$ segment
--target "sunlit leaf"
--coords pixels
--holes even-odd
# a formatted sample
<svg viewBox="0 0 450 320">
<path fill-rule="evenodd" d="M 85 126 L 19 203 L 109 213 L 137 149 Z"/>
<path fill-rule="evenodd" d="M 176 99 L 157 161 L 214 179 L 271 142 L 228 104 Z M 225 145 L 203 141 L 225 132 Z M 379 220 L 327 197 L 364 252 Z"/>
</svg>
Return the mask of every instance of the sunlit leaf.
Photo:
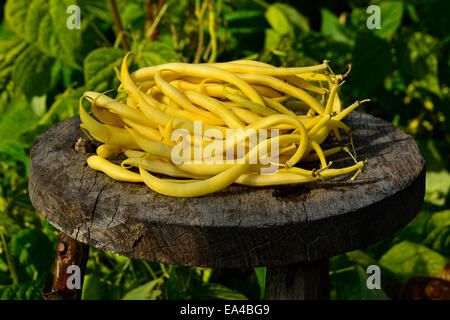
<svg viewBox="0 0 450 320">
<path fill-rule="evenodd" d="M 328 10 L 322 7 L 321 12 L 321 33 L 326 36 L 329 36 L 333 39 L 340 42 L 344 42 L 350 44 L 354 43 L 352 39 L 351 40 L 350 32 L 345 25 L 341 24 L 338 18 L 335 14 Z"/>
<path fill-rule="evenodd" d="M 397 53 L 399 64 L 399 69 L 403 77 L 409 81 L 411 81 L 418 87 L 422 88 L 439 96 L 441 96 L 438 74 L 438 61 L 437 52 L 439 43 L 438 40 L 427 34 L 420 32 L 407 32 L 402 34 L 397 43 Z"/>
<path fill-rule="evenodd" d="M 293 29 L 286 16 L 280 7 L 275 4 L 272 4 L 274 5 L 269 6 L 265 14 L 265 16 L 267 20 L 275 32 L 279 34 L 280 35 L 293 35 Z"/>
<path fill-rule="evenodd" d="M 7 22 L 17 35 L 31 44 L 35 45 L 39 50 L 47 55 L 61 60 L 75 68 L 79 68 L 78 62 L 79 48 L 81 40 L 81 30 L 75 29 L 71 30 L 67 28 L 66 23 L 67 17 L 66 10 L 68 6 L 76 4 L 76 0 L 7 0 L 5 7 L 5 17 Z"/>
<path fill-rule="evenodd" d="M 232 290 L 222 285 L 213 283 L 207 283 L 190 291 L 191 297 L 192 299 L 196 299 L 205 300 L 205 299 L 212 300 L 216 299 L 225 300 L 247 300 L 246 296 L 242 294 Z"/>
<path fill-rule="evenodd" d="M 155 300 L 162 294 L 161 290 L 159 290 L 159 286 L 163 285 L 163 280 L 160 278 L 158 278 L 140 286 L 126 293 L 124 297 L 123 296 L 123 300 Z"/>
<path fill-rule="evenodd" d="M 408 241 L 404 241 L 395 245 L 381 257 L 379 261 L 380 265 L 392 272 L 399 280 L 404 281 L 413 276 L 434 276 L 443 268 L 447 261 L 447 258 L 433 250 L 428 248 L 425 246 Z"/>
<path fill-rule="evenodd" d="M 99 48 L 92 51 L 84 60 L 84 74 L 86 86 L 89 90 L 101 92 L 116 88 L 118 87 L 119 81 L 116 76 L 114 67 L 120 68 L 122 60 L 125 54 L 124 50 L 116 48 Z"/>
<path fill-rule="evenodd" d="M 255 274 L 257 278 L 260 289 L 260 299 L 263 299 L 265 294 L 266 275 L 266 267 L 255 267 L 254 270 Z"/>
<path fill-rule="evenodd" d="M 396 32 L 401 23 L 403 15 L 403 2 L 399 1 L 384 1 L 379 4 L 381 14 L 381 18 L 380 29 L 373 29 L 372 32 L 377 36 L 385 38 L 390 36 Z"/>
</svg>

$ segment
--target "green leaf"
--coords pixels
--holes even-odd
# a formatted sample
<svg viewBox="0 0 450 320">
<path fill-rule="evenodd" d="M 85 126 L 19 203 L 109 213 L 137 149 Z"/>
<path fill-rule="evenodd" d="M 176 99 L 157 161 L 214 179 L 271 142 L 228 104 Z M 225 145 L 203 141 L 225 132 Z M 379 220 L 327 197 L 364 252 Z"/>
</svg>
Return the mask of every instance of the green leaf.
<svg viewBox="0 0 450 320">
<path fill-rule="evenodd" d="M 143 67 L 155 65 L 162 64 L 170 62 L 176 62 L 180 61 L 179 57 L 172 47 L 167 44 L 157 41 L 153 41 L 153 42 L 146 44 L 139 50 L 134 58 L 137 63 L 139 67 Z"/>
<path fill-rule="evenodd" d="M 163 293 L 159 288 L 164 282 L 161 277 L 156 279 L 148 282 L 126 293 L 122 300 L 155 300 Z"/>
<path fill-rule="evenodd" d="M 257 267 L 253 268 L 260 288 L 260 298 L 261 300 L 264 299 L 265 293 L 266 275 L 266 267 Z"/>
<path fill-rule="evenodd" d="M 98 276 L 90 274 L 84 277 L 81 300 L 102 300 L 117 299 L 118 292 L 118 288 L 109 286 L 106 282 L 101 280 Z"/>
<path fill-rule="evenodd" d="M 41 277 L 50 271 L 50 268 L 54 257 L 53 246 L 46 235 L 42 231 L 34 229 L 24 229 L 13 236 L 9 244 L 10 253 L 13 258 L 15 267 L 18 269 L 17 271 L 20 280 L 36 280 L 39 276 Z"/>
<path fill-rule="evenodd" d="M 207 283 L 195 288 L 190 291 L 191 297 L 192 299 L 209 300 L 248 300 L 246 296 L 242 294 L 232 290 L 222 285 L 213 283 Z"/>
<path fill-rule="evenodd" d="M 399 1 L 385 1 L 380 3 L 381 20 L 380 29 L 372 29 L 372 33 L 380 37 L 386 38 L 394 34 L 400 25 L 402 21 L 403 13 L 404 5 L 403 7 L 403 2 Z"/>
<path fill-rule="evenodd" d="M 0 41 L 0 101 L 8 102 L 14 94 L 14 84 L 12 81 L 12 76 L 14 68 L 14 63 L 17 58 L 28 45 L 26 42 L 21 40 L 17 38 L 13 38 L 5 41 Z M 0 104 L 0 113 L 3 109 Z"/>
<path fill-rule="evenodd" d="M 350 32 L 345 25 L 341 24 L 338 18 L 335 14 L 328 10 L 322 7 L 321 12 L 321 33 L 326 36 L 330 36 L 333 39 L 339 42 L 345 42 L 343 43 L 353 44 L 353 40 L 351 38 Z"/>
<path fill-rule="evenodd" d="M 28 161 L 29 159 L 28 155 L 25 151 L 25 150 L 24 146 L 16 141 L 12 140 L 3 140 L 5 141 L 0 141 L 0 154 L 4 154 L 8 156 L 9 158 L 19 162 L 21 162 L 28 166 Z"/>
<path fill-rule="evenodd" d="M 114 67 L 120 68 L 122 60 L 125 54 L 124 50 L 116 48 L 100 48 L 92 51 L 84 60 L 84 74 L 86 86 L 89 90 L 101 92 L 109 90 L 117 87 L 119 83 L 115 72 Z"/>
<path fill-rule="evenodd" d="M 42 117 L 46 111 L 46 107 L 47 95 L 43 95 L 41 96 L 36 96 L 31 99 L 30 103 L 30 107 L 33 112 L 39 117 Z"/>
<path fill-rule="evenodd" d="M 441 97 L 442 94 L 440 89 L 438 73 L 438 53 L 439 41 L 431 36 L 427 34 L 419 32 L 407 32 L 402 34 L 397 43 L 397 53 L 399 65 L 399 69 L 403 77 L 408 81 L 410 81 L 418 87 L 422 88 Z"/>
<path fill-rule="evenodd" d="M 426 201 L 439 206 L 445 204 L 445 199 L 447 195 L 450 191 L 450 174 L 447 170 L 443 170 L 439 172 L 427 172 L 426 179 L 426 188 L 425 201 Z"/>
<path fill-rule="evenodd" d="M 275 4 L 269 6 L 265 14 L 267 20 L 275 32 L 281 35 L 288 35 L 293 36 L 293 29 L 288 19 L 281 8 Z"/>
<path fill-rule="evenodd" d="M 31 100 L 33 96 L 39 96 L 46 93 L 50 84 L 51 78 L 51 68 L 54 62 L 54 59 L 42 54 L 40 51 L 32 46 L 23 51 L 15 62 L 12 77 L 15 84 L 26 95 L 29 100 Z"/>
<path fill-rule="evenodd" d="M 450 226 L 450 210 L 445 210 L 443 211 L 437 212 L 432 214 L 431 218 L 427 221 L 426 226 L 427 233 L 429 233 L 436 229 L 439 229 L 445 227 Z"/>
<path fill-rule="evenodd" d="M 434 276 L 443 268 L 447 261 L 447 258 L 436 252 L 420 244 L 418 244 L 408 241 L 402 241 L 394 246 L 383 255 L 379 261 L 380 265 L 392 272 L 401 281 L 405 281 L 409 278 L 415 276 Z"/>
<path fill-rule="evenodd" d="M 272 29 L 266 29 L 265 32 L 265 37 L 264 48 L 267 50 L 271 50 L 277 47 L 281 39 L 281 36 L 276 32 Z"/>
<path fill-rule="evenodd" d="M 357 38 L 352 54 L 353 58 L 353 64 L 352 73 L 350 77 L 350 82 L 354 87 L 357 94 L 356 99 L 365 98 L 378 88 L 382 86 L 386 77 L 392 69 L 392 57 L 390 44 L 384 40 L 376 37 L 370 36 L 372 37 L 363 37 Z"/>
<path fill-rule="evenodd" d="M 287 20 L 289 24 L 295 27 L 304 32 L 309 32 L 310 28 L 307 19 L 295 8 L 287 4 L 283 3 L 276 3 L 271 6 L 275 6 L 283 13 Z"/>
<path fill-rule="evenodd" d="M 42 300 L 41 290 L 43 285 L 41 281 L 36 282 L 36 281 L 27 282 L 18 284 L 14 284 L 6 286 L 0 286 L 0 300 Z"/>
<path fill-rule="evenodd" d="M 346 254 L 349 260 L 357 263 L 365 267 L 376 264 L 376 260 L 369 255 L 365 252 L 361 250 L 354 250 L 356 251 L 347 252 Z"/>
<path fill-rule="evenodd" d="M 39 119 L 31 110 L 26 102 L 18 102 L 10 107 L 3 116 L 0 121 L 0 143 L 6 141 L 15 140 L 19 138 L 22 134 L 29 131 L 34 128 L 36 124 Z"/>
<path fill-rule="evenodd" d="M 41 51 L 47 55 L 61 60 L 75 68 L 80 68 L 77 63 L 79 51 L 79 46 L 81 42 L 81 30 L 75 29 L 71 30 L 67 28 L 66 23 L 68 16 L 66 12 L 67 7 L 71 5 L 76 4 L 76 0 L 7 0 L 5 7 L 5 18 L 9 25 L 18 36 L 24 39 L 29 43 L 34 45 Z"/>
<path fill-rule="evenodd" d="M 424 242 L 424 244 L 432 249 L 437 251 L 444 255 L 445 256 L 450 256 L 450 225 L 437 229 L 433 230 L 427 237 Z"/>
</svg>

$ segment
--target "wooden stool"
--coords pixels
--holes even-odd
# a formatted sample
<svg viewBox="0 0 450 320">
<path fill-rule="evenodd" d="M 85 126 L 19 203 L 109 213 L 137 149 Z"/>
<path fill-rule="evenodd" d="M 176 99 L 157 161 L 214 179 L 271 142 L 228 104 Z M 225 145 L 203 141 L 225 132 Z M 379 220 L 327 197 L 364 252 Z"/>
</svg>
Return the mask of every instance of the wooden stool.
<svg viewBox="0 0 450 320">
<path fill-rule="evenodd" d="M 76 141 L 81 137 L 85 137 L 79 127 L 80 119 L 75 117 L 57 124 L 45 132 L 34 142 L 31 152 L 29 192 L 33 205 L 42 216 L 62 232 L 56 258 L 56 270 L 52 298 L 79 298 L 80 291 L 66 289 L 67 265 L 76 264 L 83 270 L 86 263 L 89 246 L 126 256 L 168 264 L 215 268 L 267 266 L 266 299 L 323 299 L 328 297 L 328 257 L 364 247 L 391 235 L 413 219 L 423 203 L 425 188 L 425 162 L 413 139 L 387 122 L 368 115 L 353 112 L 345 121 L 352 129 L 358 160 L 368 159 L 367 172 L 360 174 L 354 182 L 347 175 L 307 184 L 258 188 L 233 185 L 217 193 L 197 198 L 174 198 L 157 194 L 142 184 L 118 182 L 88 167 L 85 160 L 95 149 L 89 141 L 84 147 Z M 351 165 L 354 161 L 343 152 L 330 157 L 335 168 Z"/>
</svg>

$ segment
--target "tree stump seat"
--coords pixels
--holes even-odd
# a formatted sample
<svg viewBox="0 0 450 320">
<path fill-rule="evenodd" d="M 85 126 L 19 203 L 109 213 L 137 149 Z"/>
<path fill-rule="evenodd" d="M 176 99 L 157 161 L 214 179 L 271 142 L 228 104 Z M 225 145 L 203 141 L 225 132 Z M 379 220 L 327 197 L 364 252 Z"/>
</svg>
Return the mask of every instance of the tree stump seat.
<svg viewBox="0 0 450 320">
<path fill-rule="evenodd" d="M 350 181 L 351 174 L 305 184 L 256 188 L 234 185 L 213 194 L 195 198 L 175 198 L 157 194 L 143 184 L 119 182 L 88 167 L 85 160 L 96 151 L 89 143 L 81 147 L 77 142 L 84 134 L 79 127 L 80 121 L 78 116 L 56 124 L 36 139 L 31 149 L 29 191 L 31 200 L 37 211 L 61 232 L 65 246 L 90 246 L 129 257 L 168 264 L 220 268 L 258 266 L 267 266 L 267 278 L 266 299 L 307 299 L 328 298 L 328 257 L 364 247 L 391 235 L 411 221 L 417 214 L 423 202 L 425 187 L 425 162 L 412 137 L 402 132 L 389 123 L 369 115 L 353 112 L 344 120 L 352 129 L 353 139 L 358 160 L 368 159 L 367 171 L 359 175 L 355 181 Z M 335 168 L 351 165 L 353 161 L 348 154 L 342 152 L 328 158 Z M 53 291 L 71 292 L 56 274 Z M 330 136 L 326 144 L 337 145 Z M 66 266 L 72 259 L 65 257 L 68 261 L 56 265 Z M 83 259 L 73 257 L 78 264 Z M 56 259 L 62 259 L 59 251 Z"/>
</svg>

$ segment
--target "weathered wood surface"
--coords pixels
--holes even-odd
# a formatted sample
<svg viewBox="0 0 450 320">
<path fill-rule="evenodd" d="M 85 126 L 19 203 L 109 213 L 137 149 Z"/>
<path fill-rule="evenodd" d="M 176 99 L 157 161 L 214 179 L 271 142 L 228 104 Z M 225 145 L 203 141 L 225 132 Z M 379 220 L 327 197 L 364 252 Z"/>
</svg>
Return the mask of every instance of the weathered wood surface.
<svg viewBox="0 0 450 320">
<path fill-rule="evenodd" d="M 329 299 L 329 276 L 328 259 L 311 262 L 305 262 L 287 266 L 277 266 L 267 267 L 265 295 L 265 300 L 325 300 Z"/>
<path fill-rule="evenodd" d="M 390 235 L 408 223 L 417 213 L 423 201 L 425 185 L 425 162 L 413 139 L 386 122 L 368 115 L 354 112 L 344 121 L 353 128 L 354 142 L 359 160 L 368 158 L 367 172 L 363 173 L 353 182 L 349 180 L 351 174 L 308 184 L 259 188 L 232 186 L 214 194 L 196 198 L 172 198 L 155 193 L 142 184 L 117 182 L 102 173 L 90 169 L 85 161 L 94 148 L 86 148 L 88 153 L 75 151 L 74 146 L 79 138 L 85 136 L 79 128 L 78 116 L 57 124 L 43 134 L 34 142 L 31 153 L 29 190 L 32 202 L 40 214 L 57 228 L 83 243 L 121 255 L 170 264 L 217 267 L 284 265 L 323 259 L 346 251 L 363 247 Z M 349 155 L 342 153 L 331 158 L 334 167 L 352 165 Z"/>
</svg>

